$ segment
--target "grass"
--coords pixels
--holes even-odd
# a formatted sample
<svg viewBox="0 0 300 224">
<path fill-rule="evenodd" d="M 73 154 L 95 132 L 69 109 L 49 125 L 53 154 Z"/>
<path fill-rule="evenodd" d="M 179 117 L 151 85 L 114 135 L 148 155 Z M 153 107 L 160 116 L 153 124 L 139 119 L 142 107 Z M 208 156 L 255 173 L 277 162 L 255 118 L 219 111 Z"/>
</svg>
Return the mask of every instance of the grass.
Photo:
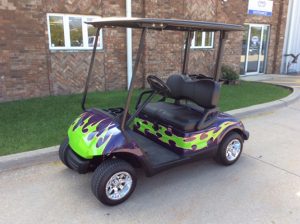
<svg viewBox="0 0 300 224">
<path fill-rule="evenodd" d="M 63 140 L 66 135 L 68 127 L 73 120 L 81 113 L 81 94 L 76 95 L 62 96 L 53 96 L 20 101 L 8 102 L 0 104 L 0 113 L 1 119 L 0 126 L 0 155 L 4 155 L 57 145 Z M 251 82 L 241 82 L 241 84 L 236 86 L 229 86 L 223 85 L 221 92 L 220 107 L 221 111 L 226 111 L 275 100 L 286 96 L 290 94 L 290 90 L 280 87 L 268 84 Z M 126 98 L 126 91 L 111 91 L 113 92 L 89 93 L 87 108 L 92 106 L 101 108 L 116 107 L 123 106 Z M 135 102 L 141 90 L 135 90 L 132 102 Z M 133 103 L 131 108 L 133 110 Z"/>
</svg>

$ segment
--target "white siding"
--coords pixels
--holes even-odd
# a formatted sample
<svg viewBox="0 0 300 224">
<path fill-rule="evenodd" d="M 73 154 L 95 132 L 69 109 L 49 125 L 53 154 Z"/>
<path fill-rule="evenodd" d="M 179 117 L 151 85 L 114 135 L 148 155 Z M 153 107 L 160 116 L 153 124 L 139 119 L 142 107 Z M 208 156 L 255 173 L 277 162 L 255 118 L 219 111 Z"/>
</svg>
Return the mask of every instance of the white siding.
<svg viewBox="0 0 300 224">
<path fill-rule="evenodd" d="M 285 54 L 289 54 L 291 53 L 296 55 L 300 53 L 300 0 L 290 0 L 289 3 L 288 15 L 286 28 L 285 41 L 283 52 L 283 55 Z M 286 66 L 288 62 L 290 59 L 290 57 L 286 58 L 288 57 L 283 56 L 282 65 L 281 66 L 281 71 L 282 73 L 286 73 Z M 298 59 L 298 65 L 294 66 L 290 68 L 294 70 L 300 72 L 300 56 Z"/>
</svg>

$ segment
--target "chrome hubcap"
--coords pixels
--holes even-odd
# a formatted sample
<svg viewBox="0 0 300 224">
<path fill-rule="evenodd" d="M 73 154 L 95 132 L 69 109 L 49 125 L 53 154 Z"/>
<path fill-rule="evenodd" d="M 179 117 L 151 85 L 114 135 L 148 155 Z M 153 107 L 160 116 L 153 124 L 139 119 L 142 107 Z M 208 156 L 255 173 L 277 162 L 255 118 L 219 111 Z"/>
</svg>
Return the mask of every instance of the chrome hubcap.
<svg viewBox="0 0 300 224">
<path fill-rule="evenodd" d="M 232 161 L 236 159 L 239 155 L 241 151 L 241 144 L 240 140 L 236 139 L 234 139 L 227 145 L 226 152 L 226 157 L 228 161 Z"/>
<path fill-rule="evenodd" d="M 109 199 L 114 200 L 119 200 L 125 197 L 129 192 L 132 186 L 132 179 L 131 175 L 127 172 L 119 172 L 115 174 L 109 179 L 109 180 L 106 185 L 106 194 Z"/>
</svg>

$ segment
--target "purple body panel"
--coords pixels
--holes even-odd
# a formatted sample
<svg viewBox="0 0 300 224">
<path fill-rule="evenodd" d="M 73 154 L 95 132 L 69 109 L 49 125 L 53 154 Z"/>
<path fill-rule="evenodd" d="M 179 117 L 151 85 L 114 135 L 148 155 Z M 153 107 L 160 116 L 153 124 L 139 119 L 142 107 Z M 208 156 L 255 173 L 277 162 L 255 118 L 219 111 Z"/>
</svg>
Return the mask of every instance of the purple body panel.
<svg viewBox="0 0 300 224">
<path fill-rule="evenodd" d="M 166 139 L 169 136 L 176 136 L 176 139 L 191 146 L 190 148 L 184 148 L 185 145 L 181 146 L 175 141 L 170 140 L 166 142 L 159 140 L 162 138 L 161 134 L 155 134 L 146 130 L 144 133 L 140 131 L 138 123 L 135 123 L 134 127 L 134 131 L 157 143 L 162 145 L 171 150 L 179 154 L 184 155 L 200 151 L 208 151 L 211 149 L 216 149 L 224 136 L 230 131 L 234 129 L 244 132 L 244 128 L 241 122 L 230 115 L 220 112 L 215 122 L 210 126 L 202 130 L 193 132 L 183 132 L 170 126 L 165 127 L 155 121 L 147 120 L 142 121 L 152 125 L 154 129 L 159 126 L 168 131 L 164 131 Z M 81 114 L 81 119 L 77 120 L 77 123 L 73 123 L 73 130 L 75 130 L 81 126 L 83 134 L 87 131 L 87 127 L 96 125 L 96 130 L 92 133 L 89 134 L 87 138 L 100 136 L 105 130 L 107 133 L 103 138 L 99 138 L 100 143 L 97 142 L 96 146 L 99 146 L 109 138 L 105 147 L 101 154 L 96 154 L 93 156 L 109 155 L 118 152 L 124 152 L 133 154 L 139 157 L 143 155 L 138 144 L 129 136 L 127 132 L 123 133 L 120 129 L 120 125 L 119 122 L 114 120 L 113 116 L 101 110 L 92 109 Z M 202 141 L 200 147 L 196 145 L 198 144 L 192 145 L 188 143 L 193 142 L 198 143 Z M 221 125 L 225 124 L 229 124 L 224 128 L 220 129 Z M 209 133 L 213 136 L 217 133 L 216 137 L 211 137 L 206 134 Z M 137 119 L 145 119 L 141 114 Z"/>
</svg>

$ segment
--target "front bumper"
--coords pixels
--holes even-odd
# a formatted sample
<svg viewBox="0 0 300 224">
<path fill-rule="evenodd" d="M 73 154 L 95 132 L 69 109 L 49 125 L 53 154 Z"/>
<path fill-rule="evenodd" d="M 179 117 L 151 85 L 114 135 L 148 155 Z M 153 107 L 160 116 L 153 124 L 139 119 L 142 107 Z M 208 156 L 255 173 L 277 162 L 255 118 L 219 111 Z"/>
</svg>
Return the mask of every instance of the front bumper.
<svg viewBox="0 0 300 224">
<path fill-rule="evenodd" d="M 67 147 L 66 151 L 65 149 L 66 157 L 66 162 L 70 167 L 72 169 L 76 171 L 81 174 L 88 173 L 91 167 L 91 160 L 88 160 L 83 158 L 78 155 L 69 147 Z"/>
</svg>

